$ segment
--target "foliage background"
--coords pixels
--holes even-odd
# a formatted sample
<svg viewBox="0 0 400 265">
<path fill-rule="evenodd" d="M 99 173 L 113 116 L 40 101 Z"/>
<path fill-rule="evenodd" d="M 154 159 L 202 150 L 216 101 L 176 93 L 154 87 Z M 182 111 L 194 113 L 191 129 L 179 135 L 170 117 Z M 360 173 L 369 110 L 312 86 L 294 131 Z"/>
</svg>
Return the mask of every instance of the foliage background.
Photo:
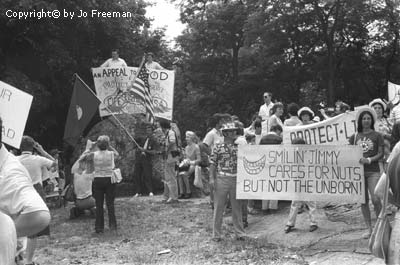
<svg viewBox="0 0 400 265">
<path fill-rule="evenodd" d="M 274 99 L 288 103 L 293 101 L 313 108 L 322 100 L 332 105 L 337 98 L 353 105 L 366 104 L 374 97 L 387 97 L 387 80 L 400 84 L 400 19 L 399 0 L 241 0 L 180 0 L 172 1 L 181 11 L 181 21 L 186 24 L 186 29 L 176 40 L 176 47 L 170 48 L 165 40 L 163 29 L 149 30 L 151 21 L 145 17 L 146 1 L 122 0 L 92 0 L 88 1 L 68 0 L 2 0 L 0 4 L 0 79 L 35 96 L 25 132 L 36 138 L 47 148 L 63 146 L 62 136 L 73 85 L 73 74 L 77 73 L 93 88 L 90 68 L 99 65 L 110 56 L 110 50 L 115 47 L 120 48 L 120 55 L 130 65 L 138 65 L 144 51 L 155 52 L 158 61 L 165 67 L 171 69 L 173 61 L 178 60 L 175 89 L 174 116 L 183 132 L 188 129 L 205 133 L 208 127 L 207 120 L 214 112 L 227 112 L 238 115 L 246 124 L 262 103 L 261 95 L 265 90 L 274 93 Z M 93 10 L 131 11 L 135 16 L 130 19 L 117 18 L 113 19 L 88 18 L 74 19 L 30 19 L 26 20 L 10 19 L 5 16 L 6 10 L 38 10 L 42 9 Z M 101 121 L 98 116 L 92 120 L 91 126 Z"/>
</svg>

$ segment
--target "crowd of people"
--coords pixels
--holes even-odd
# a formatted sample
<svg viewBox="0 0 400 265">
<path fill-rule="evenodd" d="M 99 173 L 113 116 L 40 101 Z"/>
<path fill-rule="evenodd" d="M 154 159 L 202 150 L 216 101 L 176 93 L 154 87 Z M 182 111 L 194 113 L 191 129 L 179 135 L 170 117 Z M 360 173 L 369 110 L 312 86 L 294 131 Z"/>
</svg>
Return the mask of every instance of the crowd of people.
<svg viewBox="0 0 400 265">
<path fill-rule="evenodd" d="M 183 141 L 180 132 L 175 123 L 160 118 L 154 126 L 147 125 L 145 137 L 137 139 L 133 180 L 133 200 L 142 195 L 154 196 L 156 192 L 152 178 L 154 157 L 159 157 L 162 165 L 163 203 L 174 204 L 193 196 L 194 189 L 209 197 L 213 215 L 213 226 L 212 239 L 217 242 L 222 240 L 222 221 L 224 212 L 231 211 L 235 235 L 238 240 L 245 240 L 249 214 L 274 213 L 278 208 L 278 200 L 238 200 L 236 196 L 237 174 L 237 154 L 240 145 L 273 145 L 282 144 L 282 137 L 285 127 L 309 125 L 349 111 L 351 106 L 339 100 L 334 109 L 325 108 L 322 103 L 316 108 L 291 103 L 286 106 L 280 102 L 273 102 L 271 93 L 265 92 L 263 96 L 263 103 L 247 128 L 236 115 L 216 113 L 209 120 L 207 133 L 202 138 L 202 133 L 186 130 Z M 2 143 L 0 151 L 0 232 L 6 236 L 0 238 L 0 264 L 15 264 L 16 251 L 21 248 L 26 249 L 24 264 L 35 264 L 34 255 L 38 236 L 50 236 L 50 214 L 46 203 L 46 186 L 53 184 L 49 190 L 63 189 L 63 180 L 58 158 L 59 150 L 53 150 L 48 153 L 32 137 L 23 136 L 18 157 L 10 153 Z M 395 161 L 400 153 L 400 103 L 388 103 L 379 98 L 371 101 L 368 105 L 357 108 L 356 123 L 357 130 L 349 139 L 349 144 L 362 146 L 363 153 L 360 162 L 364 167 L 366 191 L 365 196 L 366 201 L 361 206 L 362 215 L 366 224 L 367 229 L 362 238 L 370 238 L 373 228 L 369 206 L 369 199 L 371 199 L 377 217 L 383 208 L 379 194 L 375 195 L 375 190 L 390 161 Z M 70 218 L 76 218 L 88 211 L 95 217 L 94 233 L 100 234 L 104 232 L 104 200 L 106 203 L 110 230 L 117 230 L 114 201 L 116 195 L 115 162 L 119 155 L 116 149 L 110 145 L 110 137 L 102 134 L 94 141 L 88 140 L 85 149 L 72 166 L 74 206 L 70 210 Z M 292 201 L 287 222 L 282 229 L 286 234 L 294 230 L 297 214 L 307 210 L 310 220 L 309 232 L 319 229 L 315 215 L 317 207 L 315 201 Z M 400 191 L 395 176 L 398 172 L 394 168 L 389 175 L 393 196 L 390 202 L 399 207 L 397 195 Z M 126 66 L 125 61 L 118 56 L 118 51 L 113 51 L 112 58 L 106 61 L 103 66 Z M 152 60 L 153 56 L 150 52 L 147 56 L 147 68 L 160 69 L 160 65 Z M 292 139 L 292 144 L 306 144 L 303 138 Z M 17 245 L 24 241 L 17 239 L 27 237 L 25 248 Z"/>
</svg>

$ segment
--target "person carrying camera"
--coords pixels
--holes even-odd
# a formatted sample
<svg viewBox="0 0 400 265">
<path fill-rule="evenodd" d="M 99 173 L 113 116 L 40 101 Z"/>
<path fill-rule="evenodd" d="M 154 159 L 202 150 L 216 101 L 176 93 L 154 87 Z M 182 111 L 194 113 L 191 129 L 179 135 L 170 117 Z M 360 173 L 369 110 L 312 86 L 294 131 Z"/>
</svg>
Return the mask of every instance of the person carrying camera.
<svg viewBox="0 0 400 265">
<path fill-rule="evenodd" d="M 163 155 L 164 175 L 164 180 L 163 178 L 164 186 L 164 192 L 163 196 L 164 198 L 163 202 L 170 204 L 171 203 L 178 203 L 178 187 L 177 183 L 175 166 L 179 160 L 180 153 L 178 149 L 176 133 L 171 129 L 170 122 L 166 120 L 160 120 L 159 124 L 165 136 L 165 146 Z"/>
</svg>

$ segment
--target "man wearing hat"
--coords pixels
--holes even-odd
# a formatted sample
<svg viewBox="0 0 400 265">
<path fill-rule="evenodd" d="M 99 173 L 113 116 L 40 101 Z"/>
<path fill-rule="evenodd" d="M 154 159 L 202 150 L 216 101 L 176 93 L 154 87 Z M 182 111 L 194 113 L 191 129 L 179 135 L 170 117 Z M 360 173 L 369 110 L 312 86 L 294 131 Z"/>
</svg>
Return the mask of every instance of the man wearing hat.
<svg viewBox="0 0 400 265">
<path fill-rule="evenodd" d="M 151 52 L 150 52 L 146 54 L 146 60 L 145 67 L 148 69 L 165 70 L 164 69 L 158 62 L 153 61 L 153 56 L 155 55 Z"/>
<path fill-rule="evenodd" d="M 234 231 L 238 240 L 243 240 L 245 235 L 242 219 L 242 205 L 236 198 L 237 161 L 238 146 L 235 142 L 239 128 L 233 123 L 227 123 L 222 126 L 221 130 L 224 137 L 224 142 L 216 144 L 211 155 L 210 176 L 210 185 L 213 186 L 215 191 L 214 196 L 213 236 L 213 240 L 217 242 L 221 240 L 221 229 L 226 200 L 229 193 L 232 210 L 232 216 Z"/>
</svg>

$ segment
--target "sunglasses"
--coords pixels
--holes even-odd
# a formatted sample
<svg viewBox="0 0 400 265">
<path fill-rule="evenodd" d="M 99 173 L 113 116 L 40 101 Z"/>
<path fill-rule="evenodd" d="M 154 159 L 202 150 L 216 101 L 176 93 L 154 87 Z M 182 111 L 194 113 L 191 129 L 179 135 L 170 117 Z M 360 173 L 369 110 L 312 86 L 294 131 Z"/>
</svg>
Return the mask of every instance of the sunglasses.
<svg viewBox="0 0 400 265">
<path fill-rule="evenodd" d="M 264 96 L 264 98 L 269 98 L 269 96 Z"/>
</svg>

